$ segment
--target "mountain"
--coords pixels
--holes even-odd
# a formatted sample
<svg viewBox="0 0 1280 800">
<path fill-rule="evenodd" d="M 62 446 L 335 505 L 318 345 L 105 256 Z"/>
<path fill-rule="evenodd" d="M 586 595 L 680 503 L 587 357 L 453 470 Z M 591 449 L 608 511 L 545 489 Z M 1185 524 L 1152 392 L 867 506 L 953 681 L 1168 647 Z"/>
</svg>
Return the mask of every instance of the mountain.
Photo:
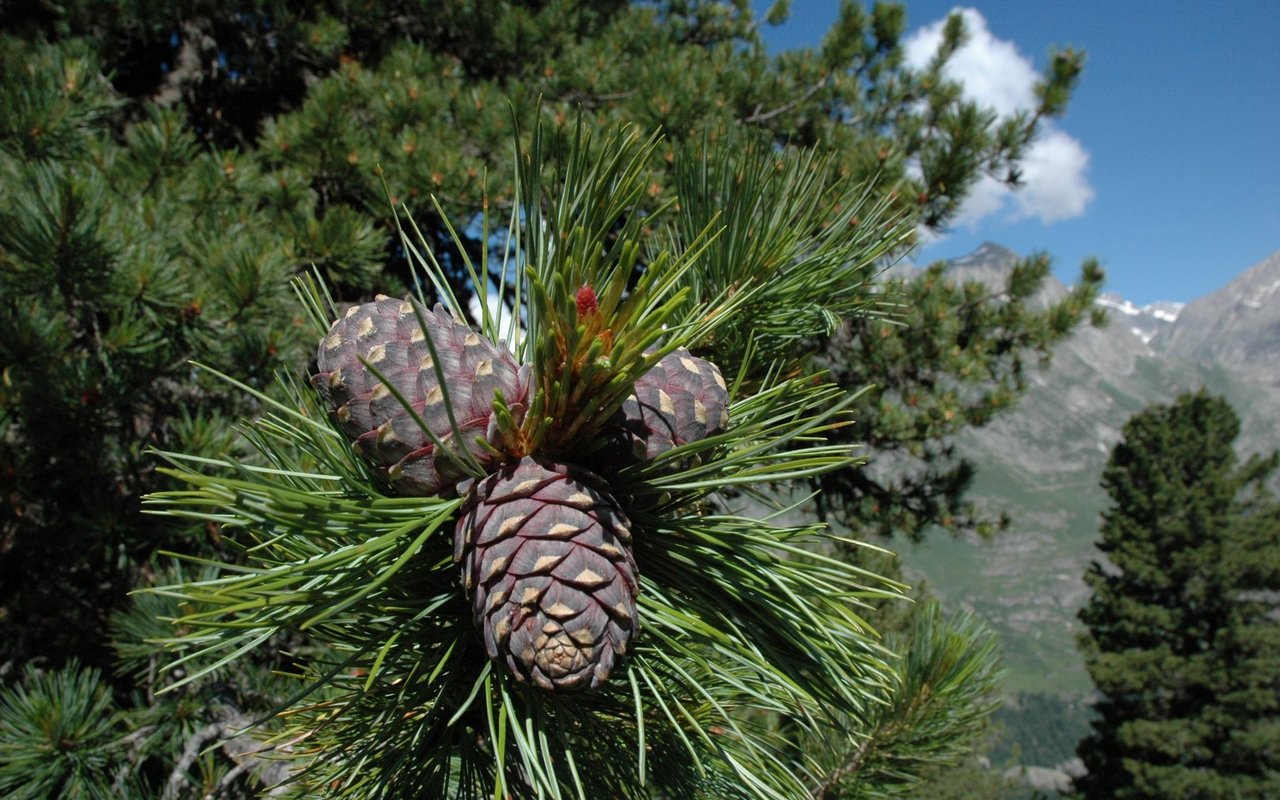
<svg viewBox="0 0 1280 800">
<path fill-rule="evenodd" d="M 1267 451 L 1280 447 L 1280 253 L 1247 271 L 1220 290 L 1191 304 L 1158 303 L 1141 308 L 1113 294 L 1099 298 L 1109 317 L 1103 328 L 1083 327 L 1056 350 L 1050 365 L 1030 378 L 1030 389 L 1016 409 L 958 440 L 960 451 L 979 467 L 972 495 L 980 504 L 1011 513 L 1012 527 L 987 542 L 933 535 L 921 547 L 904 546 L 904 563 L 949 603 L 979 611 L 1002 636 L 1009 673 L 1009 692 L 1085 694 L 1092 689 L 1074 641 L 1079 628 L 1075 615 L 1088 596 L 1081 575 L 1097 554 L 1093 548 L 1106 498 L 1099 484 L 1104 464 L 1127 418 L 1153 402 L 1168 402 L 1182 392 L 1202 388 L 1227 396 L 1243 419 L 1242 450 Z M 999 283 L 1018 255 L 998 245 L 988 244 L 948 265 L 956 279 Z M 1042 293 L 1046 300 L 1060 295 L 1066 289 L 1052 277 Z"/>
<path fill-rule="evenodd" d="M 1280 253 L 1276 253 L 1243 273 L 1225 287 L 1190 304 L 1172 327 L 1160 335 L 1155 343 L 1166 355 L 1196 362 L 1212 361 L 1254 374 L 1261 380 L 1280 389 Z"/>
</svg>

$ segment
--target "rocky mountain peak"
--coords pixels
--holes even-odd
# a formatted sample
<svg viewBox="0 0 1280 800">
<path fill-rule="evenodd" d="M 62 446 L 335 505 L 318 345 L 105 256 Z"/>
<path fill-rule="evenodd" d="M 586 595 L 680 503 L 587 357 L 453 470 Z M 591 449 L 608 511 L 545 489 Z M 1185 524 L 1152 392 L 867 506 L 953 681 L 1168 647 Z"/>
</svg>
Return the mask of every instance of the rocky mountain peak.
<svg viewBox="0 0 1280 800">
<path fill-rule="evenodd" d="M 969 254 L 947 261 L 946 276 L 958 282 L 976 281 L 995 290 L 1004 288 L 1014 267 L 1023 257 L 1014 251 L 997 243 L 985 242 Z M 1033 302 L 1047 305 L 1060 299 L 1067 293 L 1067 287 L 1056 276 L 1049 274 Z"/>
<path fill-rule="evenodd" d="M 979 266 L 989 266 L 1009 268 L 1019 259 L 1019 254 L 999 244 L 987 241 L 983 243 L 972 252 L 964 256 L 952 260 L 949 265 L 951 269 Z"/>
<path fill-rule="evenodd" d="M 1173 325 L 1153 342 L 1154 346 L 1170 356 L 1215 363 L 1267 377 L 1269 383 L 1280 386 L 1280 251 L 1246 270 L 1222 288 L 1187 305 Z"/>
</svg>

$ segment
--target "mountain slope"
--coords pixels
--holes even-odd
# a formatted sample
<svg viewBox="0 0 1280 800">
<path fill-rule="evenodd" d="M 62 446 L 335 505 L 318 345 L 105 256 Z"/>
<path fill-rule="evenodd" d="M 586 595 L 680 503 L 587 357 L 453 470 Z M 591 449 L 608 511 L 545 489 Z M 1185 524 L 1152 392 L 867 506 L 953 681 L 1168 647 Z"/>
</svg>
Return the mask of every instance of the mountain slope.
<svg viewBox="0 0 1280 800">
<path fill-rule="evenodd" d="M 1196 362 L 1215 362 L 1253 374 L 1260 380 L 1280 389 L 1280 251 L 1247 270 L 1221 289 L 1188 305 L 1176 323 L 1152 343 L 1169 357 Z"/>
<path fill-rule="evenodd" d="M 1168 402 L 1181 392 L 1203 388 L 1225 395 L 1243 416 L 1245 450 L 1260 451 L 1280 447 L 1280 290 L 1273 290 L 1276 303 L 1263 302 L 1273 281 L 1280 287 L 1280 255 L 1255 267 L 1217 293 L 1181 309 L 1170 303 L 1139 308 L 1113 295 L 1099 301 L 1109 312 L 1109 324 L 1099 329 L 1084 327 L 1057 349 L 1050 367 L 1030 377 L 1031 388 L 1016 409 L 960 439 L 961 451 L 979 466 L 973 495 L 981 504 L 1011 512 L 1012 527 L 989 542 L 947 539 L 941 533 L 903 554 L 905 563 L 947 601 L 976 609 L 1001 633 L 1010 670 L 1009 690 L 1052 693 L 1089 691 L 1090 685 L 1075 644 L 1076 612 L 1088 596 L 1081 575 L 1096 555 L 1094 543 L 1106 497 L 1099 484 L 1102 469 L 1126 419 L 1152 402 Z M 997 282 L 1011 266 L 1017 255 L 996 245 L 986 245 L 950 266 L 955 278 Z M 1058 296 L 1065 288 L 1051 278 L 1044 296 Z"/>
</svg>

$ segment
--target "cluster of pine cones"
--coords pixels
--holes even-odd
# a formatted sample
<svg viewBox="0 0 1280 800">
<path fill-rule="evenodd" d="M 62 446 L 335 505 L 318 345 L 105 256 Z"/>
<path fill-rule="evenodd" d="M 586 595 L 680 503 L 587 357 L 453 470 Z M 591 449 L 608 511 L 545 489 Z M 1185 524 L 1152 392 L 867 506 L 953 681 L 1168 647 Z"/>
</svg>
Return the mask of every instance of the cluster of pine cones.
<svg viewBox="0 0 1280 800">
<path fill-rule="evenodd" d="M 465 496 L 455 531 L 455 558 L 489 657 L 504 664 L 513 676 L 549 690 L 586 689 L 603 683 L 637 631 L 637 574 L 627 516 L 602 475 L 725 429 L 728 421 L 728 393 L 718 367 L 679 348 L 635 381 L 632 394 L 595 439 L 549 453 L 506 453 L 507 438 L 500 435 L 493 404 L 498 391 L 514 418 L 526 409 L 531 385 L 529 365 L 519 365 L 503 343 L 496 344 L 457 320 L 440 306 L 430 311 L 415 303 L 379 296 L 375 301 L 350 308 L 321 341 L 314 384 L 358 454 L 384 475 L 393 491 L 410 496 Z M 592 454 L 594 472 L 565 462 L 575 452 Z M 486 476 L 476 479 L 461 464 L 479 464 Z"/>
</svg>

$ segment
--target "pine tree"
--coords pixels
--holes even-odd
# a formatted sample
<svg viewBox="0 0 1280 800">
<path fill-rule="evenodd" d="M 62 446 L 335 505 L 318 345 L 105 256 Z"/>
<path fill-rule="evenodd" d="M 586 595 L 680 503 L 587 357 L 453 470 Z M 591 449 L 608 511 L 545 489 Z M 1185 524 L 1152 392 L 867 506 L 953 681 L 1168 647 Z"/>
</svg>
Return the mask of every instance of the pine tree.
<svg viewBox="0 0 1280 800">
<path fill-rule="evenodd" d="M 842 385 L 871 385 L 856 407 L 854 423 L 837 434 L 843 440 L 866 447 L 875 462 L 872 469 L 831 472 L 814 481 L 819 515 L 860 534 L 904 535 L 918 541 L 931 527 L 991 534 L 1008 520 L 979 513 L 965 495 L 977 468 L 955 452 L 955 436 L 964 430 L 981 427 L 1018 402 L 1032 369 L 1046 366 L 1055 347 L 1088 316 L 1098 325 L 1103 316 L 1091 310 L 1104 276 L 1092 258 L 1083 265 L 1082 279 L 1055 302 L 1043 302 L 1036 298 L 1050 269 L 1050 258 L 1040 254 L 1019 260 L 999 287 L 951 281 L 940 263 L 913 280 L 893 279 L 882 282 L 881 291 L 898 301 L 898 313 L 890 315 L 848 315 L 829 342 L 822 360 Z"/>
<path fill-rule="evenodd" d="M 181 115 L 155 108 L 118 138 L 112 130 L 120 101 L 83 43 L 59 48 L 2 38 L 0 48 L 5 124 L 0 134 L 0 352 L 4 379 L 0 394 L 0 483 L 0 543 L 0 642 L 6 658 L 78 656 L 105 667 L 105 617 L 146 571 L 156 549 L 217 550 L 207 533 L 194 537 L 140 517 L 138 497 L 159 487 L 149 447 L 177 446 L 212 455 L 234 446 L 233 421 L 251 408 L 243 399 L 191 371 L 189 359 L 233 366 L 239 379 L 268 386 L 275 370 L 301 360 L 300 313 L 287 282 L 296 265 L 323 249 L 342 262 L 333 274 L 367 280 L 384 244 L 373 228 L 333 215 L 319 221 L 313 197 L 297 174 L 266 177 L 250 157 L 201 150 Z"/>
<path fill-rule="evenodd" d="M 804 335 L 806 320 L 742 340 L 728 381 L 692 351 L 752 310 L 804 299 L 813 281 L 740 261 L 730 276 L 705 259 L 713 236 L 742 245 L 756 233 L 749 228 L 703 228 L 687 241 L 674 229 L 634 281 L 635 258 L 661 215 L 634 213 L 651 181 L 645 166 L 660 140 L 618 131 L 598 146 L 581 127 L 563 157 L 543 147 L 554 140 L 537 130 L 518 171 L 521 203 L 506 226 L 513 238 L 493 255 L 501 272 L 528 263 L 512 294 L 483 295 L 480 330 L 471 332 L 422 238 L 404 244 L 447 300 L 430 312 L 421 298 L 382 298 L 338 313 L 321 289 L 306 292 L 321 344 L 316 394 L 298 385 L 250 432 L 262 464 L 170 455 L 173 476 L 190 486 L 152 498 L 163 513 L 215 521 L 250 554 L 217 578 L 158 588 L 189 610 L 175 621 L 187 634 L 172 638 L 189 673 L 174 686 L 208 678 L 275 636 L 306 634 L 315 654 L 297 662 L 299 687 L 273 740 L 309 742 L 295 757 L 299 791 L 338 797 L 471 796 L 808 797 L 857 776 L 862 790 L 895 784 L 962 745 L 973 719 L 980 719 L 992 669 L 989 649 L 964 652 L 977 635 L 927 614 L 900 681 L 859 610 L 898 594 L 897 585 L 823 554 L 836 543 L 820 525 L 784 526 L 739 510 L 726 488 L 768 497 L 791 479 L 849 465 L 849 451 L 822 442 L 849 402 L 819 375 L 751 367 L 752 353 Z M 799 732 L 829 750 L 869 752 L 826 775 L 814 755 L 792 758 Z M 612 451 L 616 419 L 628 432 L 661 445 Z M 817 279 L 832 268 L 819 257 L 792 267 Z M 430 482 L 402 479 L 444 455 L 451 468 L 429 468 Z M 893 231 L 903 228 L 872 208 L 848 208 Z M 856 284 L 874 261 L 856 257 L 845 268 Z M 770 173 L 786 183 L 809 162 L 801 159 Z M 848 726 L 884 704 L 890 709 L 867 728 Z M 791 215 L 759 220 L 768 237 Z"/>
<path fill-rule="evenodd" d="M 848 399 L 856 421 L 884 419 L 874 443 L 888 451 L 928 452 L 942 437 L 1002 406 L 985 398 L 987 379 L 1005 399 L 1017 394 L 1022 355 L 1044 354 L 1084 313 L 1101 276 L 1087 271 L 1078 294 L 1041 315 L 1019 303 L 986 297 L 961 338 L 925 320 L 907 339 L 940 341 L 908 356 L 886 349 L 884 373 L 864 367 L 836 333 L 919 293 L 922 305 L 941 308 L 961 300 L 941 282 L 881 283 L 873 268 L 911 247 L 913 224 L 944 227 L 977 177 L 986 173 L 1017 184 L 1017 164 L 1043 117 L 1062 113 L 1082 60 L 1069 50 L 1052 57 L 1037 112 L 1003 121 L 966 101 L 941 70 L 965 34 L 956 16 L 937 59 L 921 73 L 902 66 L 902 7 L 847 4 L 821 48 L 768 57 L 746 0 L 726 2 L 552 4 L 505 2 L 432 4 L 426 13 L 411 3 L 319 3 L 300 9 L 277 4 L 117 3 L 106 16 L 95 3 L 5 6 L 0 63 L 0 166 L 5 215 L 0 237 L 0 347 L 4 368 L 0 397 L 0 552 L 5 570 L 0 605 L 2 662 L 80 655 L 99 669 L 116 662 L 118 694 L 137 693 L 127 714 L 130 774 L 160 776 L 171 794 L 246 785 L 261 765 L 201 750 L 211 725 L 223 732 L 272 708 L 289 690 L 253 690 L 270 670 L 311 662 L 312 638 L 291 629 L 262 639 L 263 648 L 194 676 L 186 663 L 169 669 L 137 640 L 167 637 L 147 620 L 191 613 L 173 597 L 123 599 L 129 587 L 185 583 L 195 575 L 163 566 L 162 549 L 219 562 L 244 558 L 221 518 L 193 517 L 187 525 L 139 514 L 138 496 L 174 485 L 146 452 L 154 447 L 217 461 L 256 463 L 255 439 L 232 426 L 279 401 L 298 407 L 297 390 L 274 383 L 274 371 L 300 375 L 313 345 L 305 309 L 288 289 L 288 277 L 312 269 L 342 304 L 420 288 L 427 306 L 442 299 L 478 325 L 489 306 L 473 293 L 511 292 L 518 281 L 488 254 L 504 246 L 506 234 L 480 225 L 485 207 L 500 218 L 521 202 L 511 143 L 528 148 L 530 131 L 543 130 L 548 162 L 572 150 L 579 125 L 598 148 L 619 120 L 664 132 L 644 153 L 646 176 L 629 219 L 668 219 L 630 233 L 646 270 L 655 252 L 698 252 L 699 280 L 687 282 L 686 310 L 733 298 L 737 310 L 701 333 L 693 354 L 715 363 L 738 395 L 772 397 L 781 376 L 813 371 L 813 351 L 831 341 L 825 365 L 849 392 L 890 375 L 895 358 L 975 382 L 976 401 L 954 416 L 947 397 L 920 424 L 900 425 L 907 391 Z M 880 512 L 858 498 L 830 512 L 857 531 L 945 522 L 952 506 L 916 505 L 917 496 L 961 494 L 946 448 L 928 458 L 945 467 L 871 494 L 910 513 Z M 425 287 L 385 200 L 412 205 L 418 253 L 435 252 L 438 281 Z M 593 420 L 632 448 L 644 422 L 629 418 L 618 392 L 650 356 L 642 355 L 601 406 L 620 400 L 621 426 Z M 680 448 L 656 455 L 669 484 L 703 454 L 681 435 Z M 962 355 L 968 341 L 996 342 L 999 356 L 972 370 Z M 874 439 L 846 424 L 821 433 L 853 442 Z M 776 280 L 770 292 L 742 293 L 741 280 Z M 865 698 L 875 705 L 894 690 L 891 676 Z M 1030 286 L 1045 275 L 1039 266 L 1022 274 Z M 636 389 L 636 408 L 662 408 L 647 400 Z"/>
<path fill-rule="evenodd" d="M 514 178 L 508 153 L 513 118 L 528 129 L 537 116 L 600 127 L 620 118 L 664 130 L 644 204 L 655 208 L 692 182 L 718 180 L 713 202 L 684 216 L 695 226 L 736 202 L 739 216 L 782 207 L 776 195 L 745 203 L 760 186 L 735 185 L 733 175 L 677 175 L 674 167 L 706 141 L 817 148 L 810 174 L 772 192 L 804 192 L 816 205 L 791 220 L 798 230 L 820 223 L 822 203 L 851 204 L 830 187 L 866 184 L 870 197 L 929 226 L 944 226 L 978 175 L 995 173 L 1016 183 L 1018 159 L 1042 118 L 1062 113 L 1082 62 L 1078 52 L 1056 53 L 1041 88 L 1042 107 L 1030 116 L 1002 120 L 973 108 L 941 74 L 947 58 L 965 37 L 957 16 L 935 63 L 920 73 L 902 66 L 903 8 L 847 4 L 821 48 L 767 57 L 747 3 L 592 4 L 590 8 L 503 2 L 446 4 L 423 15 L 396 4 L 318 4 L 301 11 L 268 4 L 242 8 L 210 3 L 118 4 L 107 18 L 91 3 L 6 7 L 3 99 L 4 196 L 11 213 L 4 243 L 6 324 L 0 344 L 10 370 L 2 395 L 6 560 L 8 644 L 62 640 L 61 653 L 90 647 L 103 667 L 100 621 L 137 577 L 132 567 L 157 545 L 199 550 L 196 536 L 177 542 L 138 517 L 135 497 L 157 486 L 141 450 L 180 441 L 211 454 L 226 446 L 225 423 L 244 410 L 214 383 L 191 384 L 184 362 L 193 357 L 263 387 L 273 369 L 297 363 L 303 343 L 283 277 L 314 265 L 343 300 L 407 285 L 409 265 L 386 209 L 386 191 L 410 204 L 456 295 L 472 291 L 461 250 L 475 263 L 484 244 L 471 223 L 482 203 L 509 209 Z M 898 480 L 866 485 L 855 475 L 827 479 L 849 502 L 831 504 L 830 513 L 853 530 L 968 523 L 960 501 L 967 471 L 940 442 L 959 427 L 989 417 L 1016 395 L 1022 353 L 1043 355 L 1084 314 L 1100 276 L 1086 270 L 1078 296 L 1038 315 L 1017 302 L 987 301 L 954 344 L 928 320 L 904 330 L 902 340 L 939 343 L 902 354 L 894 327 L 832 339 L 828 364 L 847 386 L 884 385 L 860 401 L 853 441 L 925 463 Z M 941 281 L 886 286 L 879 300 L 913 299 L 907 306 L 946 307 L 963 300 Z M 60 580 L 31 581 L 37 561 L 72 574 L 95 574 L 94 592 L 59 593 Z M 789 234 L 750 244 L 756 262 L 804 257 Z M 759 310 L 773 319 L 792 312 L 821 316 L 820 339 L 838 331 L 846 312 L 810 306 Z M 61 470 L 57 456 L 73 447 L 99 452 L 90 476 Z M 977 380 L 975 402 L 959 408 L 929 387 Z M 922 403 L 910 404 L 915 386 L 892 387 L 904 362 L 921 371 Z M 58 250 L 56 233 L 71 224 L 82 238 L 75 250 Z M 977 368 L 968 365 L 969 341 L 993 343 Z M 912 242 L 905 236 L 869 256 L 901 254 Z M 104 548 L 87 561 L 89 531 Z M 29 608 L 56 622 L 40 629 Z M 657 96 L 636 86 L 664 86 Z"/>
<path fill-rule="evenodd" d="M 1240 421 L 1226 401 L 1200 392 L 1142 412 L 1125 424 L 1123 441 L 1114 448 L 1102 481 L 1113 503 L 1105 515 L 1099 547 L 1107 561 L 1094 563 L 1085 577 L 1094 594 L 1080 616 L 1089 629 L 1083 641 L 1088 668 L 1100 694 L 1093 734 L 1078 749 L 1089 773 L 1076 784 L 1087 798 L 1265 798 L 1280 790 L 1280 668 L 1280 640 L 1276 636 L 1275 594 L 1280 588 L 1280 531 L 1276 523 L 1277 500 L 1263 485 L 1278 463 L 1275 456 L 1238 463 L 1233 447 Z"/>
</svg>

